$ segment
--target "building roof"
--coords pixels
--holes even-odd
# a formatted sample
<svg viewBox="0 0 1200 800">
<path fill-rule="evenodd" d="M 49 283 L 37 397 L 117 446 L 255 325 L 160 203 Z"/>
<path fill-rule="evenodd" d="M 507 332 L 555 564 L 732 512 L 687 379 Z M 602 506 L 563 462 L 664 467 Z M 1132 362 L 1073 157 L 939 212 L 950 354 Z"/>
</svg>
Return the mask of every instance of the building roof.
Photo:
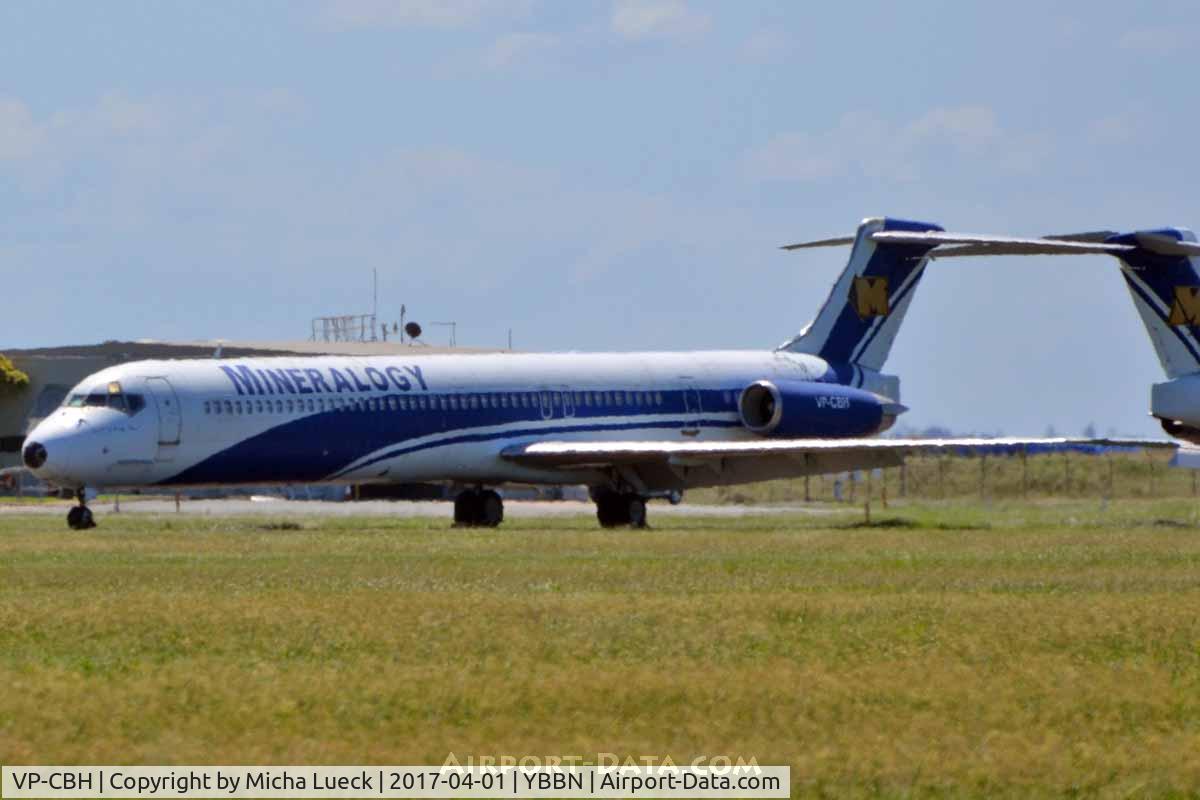
<svg viewBox="0 0 1200 800">
<path fill-rule="evenodd" d="M 121 361 L 175 358 L 211 358 L 220 346 L 223 357 L 234 357 L 277 355 L 382 355 L 498 352 L 497 350 L 436 347 L 399 341 L 377 342 L 250 341 L 200 340 L 185 342 L 169 342 L 153 340 L 109 341 L 98 344 L 41 348 L 0 350 L 11 358 L 108 358 Z"/>
</svg>

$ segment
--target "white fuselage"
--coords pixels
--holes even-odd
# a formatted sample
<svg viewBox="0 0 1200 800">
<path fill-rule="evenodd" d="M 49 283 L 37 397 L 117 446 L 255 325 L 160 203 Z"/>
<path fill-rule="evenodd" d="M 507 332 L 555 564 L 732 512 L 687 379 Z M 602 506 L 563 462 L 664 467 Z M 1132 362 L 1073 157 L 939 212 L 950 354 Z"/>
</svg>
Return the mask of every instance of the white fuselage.
<svg viewBox="0 0 1200 800">
<path fill-rule="evenodd" d="M 758 379 L 834 383 L 833 370 L 820 358 L 800 353 L 722 351 L 689 353 L 420 355 L 416 348 L 411 355 L 379 357 L 301 357 L 137 362 L 106 369 L 88 378 L 26 438 L 44 447 L 42 464 L 29 464 L 39 476 L 64 486 L 117 487 L 339 482 L 588 483 L 603 477 L 587 470 L 540 469 L 515 464 L 500 456 L 505 447 L 534 440 L 733 440 L 757 437 L 740 422 L 737 404 L 741 390 Z"/>
</svg>

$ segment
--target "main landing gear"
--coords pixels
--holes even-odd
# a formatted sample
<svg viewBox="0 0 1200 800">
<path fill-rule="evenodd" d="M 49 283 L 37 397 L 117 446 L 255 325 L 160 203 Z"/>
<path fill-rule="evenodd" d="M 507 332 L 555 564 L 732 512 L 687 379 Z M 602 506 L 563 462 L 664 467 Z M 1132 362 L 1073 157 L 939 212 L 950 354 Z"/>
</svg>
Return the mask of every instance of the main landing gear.
<svg viewBox="0 0 1200 800">
<path fill-rule="evenodd" d="M 70 529 L 77 530 L 84 530 L 96 527 L 91 510 L 86 506 L 85 492 L 83 488 L 78 488 L 77 493 L 78 505 L 71 508 L 67 516 L 67 522 Z"/>
<path fill-rule="evenodd" d="M 469 489 L 459 493 L 454 502 L 454 524 L 459 527 L 497 527 L 503 520 L 504 515 L 503 502 L 499 494 L 493 490 Z"/>
<path fill-rule="evenodd" d="M 601 527 L 608 528 L 626 526 L 639 529 L 647 527 L 647 512 L 645 499 L 640 495 L 630 492 L 620 492 L 609 489 L 593 490 L 592 495 L 597 507 L 597 517 Z"/>
</svg>

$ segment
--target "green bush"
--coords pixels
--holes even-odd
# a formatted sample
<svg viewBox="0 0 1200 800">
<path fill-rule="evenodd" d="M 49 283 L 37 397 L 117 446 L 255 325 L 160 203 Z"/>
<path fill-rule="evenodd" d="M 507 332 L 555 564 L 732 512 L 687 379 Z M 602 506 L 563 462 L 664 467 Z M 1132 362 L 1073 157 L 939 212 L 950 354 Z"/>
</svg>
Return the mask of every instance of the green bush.
<svg viewBox="0 0 1200 800">
<path fill-rule="evenodd" d="M 0 354 L 0 393 L 19 390 L 27 386 L 30 382 L 27 374 L 17 368 L 10 359 Z"/>
</svg>

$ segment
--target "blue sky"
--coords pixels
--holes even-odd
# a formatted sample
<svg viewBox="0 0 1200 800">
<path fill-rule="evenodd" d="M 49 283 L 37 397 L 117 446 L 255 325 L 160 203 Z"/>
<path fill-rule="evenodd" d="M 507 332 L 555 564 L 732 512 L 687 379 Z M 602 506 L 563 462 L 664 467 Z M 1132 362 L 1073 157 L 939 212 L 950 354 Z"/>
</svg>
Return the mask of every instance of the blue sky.
<svg viewBox="0 0 1200 800">
<path fill-rule="evenodd" d="M 1200 114 L 1195 103 L 1197 6 L 1193 3 L 709 3 L 684 0 L 561 2 L 470 0 L 247 2 L 0 3 L 0 267 L 7 278 L 5 345 L 36 346 L 130 338 L 303 338 L 312 316 L 369 310 L 372 268 L 380 270 L 381 316 L 394 319 L 402 302 L 417 320 L 458 320 L 460 344 L 500 347 L 510 326 L 521 350 L 770 347 L 794 333 L 813 315 L 845 259 L 838 250 L 783 254 L 776 246 L 796 239 L 847 234 L 863 216 L 885 214 L 938 222 L 952 230 L 1015 234 L 1200 223 L 1190 161 Z M 1151 435 L 1148 394 L 1161 372 L 1113 262 L 1097 257 L 946 261 L 931 266 L 886 368 L 902 376 L 909 423 L 1008 433 L 1076 432 L 1085 425 Z"/>
</svg>

